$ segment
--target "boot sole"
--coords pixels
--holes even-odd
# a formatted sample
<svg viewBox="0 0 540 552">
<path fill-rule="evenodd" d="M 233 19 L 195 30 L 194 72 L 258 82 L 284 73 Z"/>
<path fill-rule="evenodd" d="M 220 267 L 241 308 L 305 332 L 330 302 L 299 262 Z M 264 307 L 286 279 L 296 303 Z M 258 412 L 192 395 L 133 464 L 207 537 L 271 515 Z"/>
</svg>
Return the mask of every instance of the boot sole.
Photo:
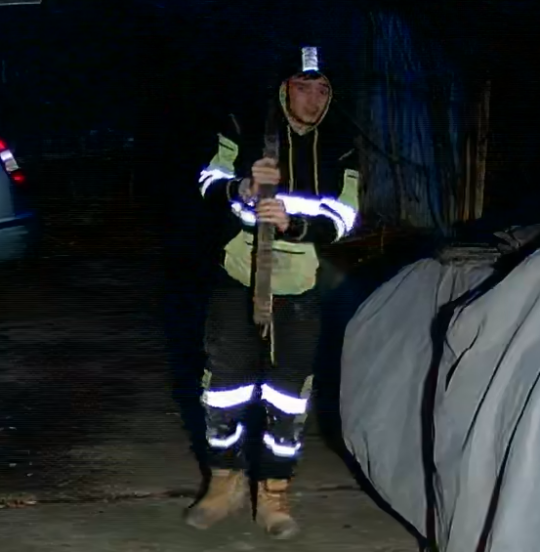
<svg viewBox="0 0 540 552">
<path fill-rule="evenodd" d="M 271 532 L 268 533 L 273 540 L 283 541 L 290 540 L 291 540 L 298 536 L 300 532 L 299 528 L 293 528 L 295 529 L 290 529 L 290 530 L 275 534 Z"/>
<path fill-rule="evenodd" d="M 199 523 L 195 520 L 190 519 L 188 515 L 187 514 L 184 520 L 186 524 L 187 525 L 191 527 L 200 531 L 205 531 L 211 528 L 222 520 L 216 520 L 215 522 L 207 524 L 203 524 Z"/>
<path fill-rule="evenodd" d="M 196 529 L 202 531 L 208 530 L 212 528 L 216 525 L 238 514 L 242 508 L 238 508 L 238 510 L 230 511 L 225 516 L 214 519 L 212 521 L 205 523 L 198 522 L 196 519 L 190 518 L 189 513 L 186 513 L 184 520 L 187 525 Z"/>
<path fill-rule="evenodd" d="M 207 522 L 200 522 L 195 518 L 191 517 L 192 513 L 191 508 L 187 509 L 184 514 L 184 522 L 189 526 L 201 531 L 204 531 L 210 529 L 221 522 L 225 521 L 225 520 L 238 514 L 245 506 L 247 501 L 245 495 L 238 499 L 238 501 L 234 503 L 225 515 L 214 518 Z"/>
<path fill-rule="evenodd" d="M 301 529 L 296 525 L 295 525 L 284 531 L 280 531 L 272 532 L 272 530 L 269 530 L 263 522 L 256 520 L 257 525 L 269 536 L 274 540 L 278 540 L 283 541 L 292 539 L 299 535 Z"/>
</svg>

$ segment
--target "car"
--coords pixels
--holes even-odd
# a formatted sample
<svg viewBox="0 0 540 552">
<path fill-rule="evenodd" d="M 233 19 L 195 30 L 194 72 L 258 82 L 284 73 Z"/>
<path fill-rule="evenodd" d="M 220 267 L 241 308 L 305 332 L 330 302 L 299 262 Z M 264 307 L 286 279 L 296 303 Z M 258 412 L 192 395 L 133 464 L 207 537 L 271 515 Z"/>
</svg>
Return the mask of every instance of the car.
<svg viewBox="0 0 540 552">
<path fill-rule="evenodd" d="M 0 137 L 0 263 L 22 260 L 34 255 L 39 241 L 38 234 L 39 223 L 36 211 L 31 206 L 31 197 L 27 177 L 18 163 L 12 151 L 5 140 Z"/>
</svg>

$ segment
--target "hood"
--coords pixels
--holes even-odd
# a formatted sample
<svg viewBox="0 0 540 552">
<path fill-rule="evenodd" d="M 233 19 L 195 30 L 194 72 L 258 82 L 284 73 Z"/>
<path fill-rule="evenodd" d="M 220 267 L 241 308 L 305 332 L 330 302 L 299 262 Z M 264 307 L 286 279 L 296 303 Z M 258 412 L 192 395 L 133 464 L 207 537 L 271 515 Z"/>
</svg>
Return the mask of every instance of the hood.
<svg viewBox="0 0 540 552">
<path fill-rule="evenodd" d="M 282 74 L 288 75 L 281 83 L 279 90 L 279 102 L 282 110 L 289 124 L 296 133 L 301 134 L 306 134 L 316 129 L 324 120 L 329 110 L 333 94 L 331 83 L 329 78 L 320 71 L 320 62 L 318 49 L 314 47 L 305 47 L 301 49 L 301 56 L 296 52 L 294 58 L 290 57 L 286 60 L 288 69 L 287 72 L 283 71 Z M 290 113 L 289 106 L 289 80 L 300 75 L 304 75 L 308 77 L 323 78 L 328 84 L 330 91 L 327 103 L 318 121 L 315 123 L 306 127 L 300 127 Z"/>
<path fill-rule="evenodd" d="M 289 100 L 288 96 L 289 84 L 290 79 L 297 76 L 302 73 L 297 73 L 292 75 L 282 82 L 279 89 L 279 101 L 284 114 L 290 126 L 299 134 L 304 135 L 314 130 L 320 125 L 325 118 L 329 110 L 333 95 L 331 83 L 327 77 L 322 73 L 318 73 L 318 76 L 323 78 L 327 83 L 330 90 L 327 103 L 318 121 L 312 125 L 300 127 L 291 115 L 289 108 Z"/>
</svg>

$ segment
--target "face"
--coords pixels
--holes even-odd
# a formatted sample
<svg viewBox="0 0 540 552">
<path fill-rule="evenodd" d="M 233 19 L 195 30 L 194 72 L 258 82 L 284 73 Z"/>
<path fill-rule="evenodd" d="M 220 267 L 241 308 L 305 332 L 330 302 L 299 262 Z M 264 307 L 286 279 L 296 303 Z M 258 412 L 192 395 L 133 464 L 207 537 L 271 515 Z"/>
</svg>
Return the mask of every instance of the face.
<svg viewBox="0 0 540 552">
<path fill-rule="evenodd" d="M 300 77 L 292 77 L 289 82 L 289 108 L 292 116 L 300 122 L 304 124 L 314 124 L 318 122 L 326 107 L 330 97 L 330 87 L 328 81 L 324 78 L 312 79 L 308 79 Z"/>
</svg>

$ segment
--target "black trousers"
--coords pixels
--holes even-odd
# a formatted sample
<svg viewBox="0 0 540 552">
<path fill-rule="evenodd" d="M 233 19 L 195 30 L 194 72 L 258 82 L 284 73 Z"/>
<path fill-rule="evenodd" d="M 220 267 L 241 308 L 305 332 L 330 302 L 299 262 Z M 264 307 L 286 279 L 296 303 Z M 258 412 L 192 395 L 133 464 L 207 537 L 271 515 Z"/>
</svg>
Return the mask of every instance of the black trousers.
<svg viewBox="0 0 540 552">
<path fill-rule="evenodd" d="M 247 448 L 258 451 L 256 467 L 253 471 L 258 479 L 290 479 L 301 452 L 303 432 L 306 419 L 311 391 L 313 369 L 320 331 L 320 304 L 318 292 L 313 290 L 298 296 L 280 296 L 274 298 L 274 319 L 272 335 L 272 362 L 262 363 L 261 347 L 266 347 L 252 318 L 252 291 L 229 278 L 225 278 L 210 296 L 205 334 L 205 348 L 208 359 L 203 384 L 202 402 L 207 416 L 207 442 L 210 467 L 216 469 L 239 469 L 254 468 Z"/>
</svg>

